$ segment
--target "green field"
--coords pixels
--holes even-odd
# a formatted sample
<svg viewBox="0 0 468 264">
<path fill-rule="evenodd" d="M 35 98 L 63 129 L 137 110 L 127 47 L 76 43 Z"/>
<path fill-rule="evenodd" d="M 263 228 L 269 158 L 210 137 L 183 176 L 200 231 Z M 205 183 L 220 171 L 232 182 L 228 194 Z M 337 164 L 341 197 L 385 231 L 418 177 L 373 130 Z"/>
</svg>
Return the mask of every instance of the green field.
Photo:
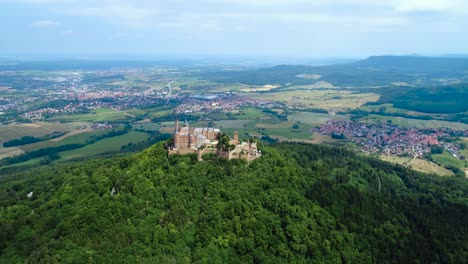
<svg viewBox="0 0 468 264">
<path fill-rule="evenodd" d="M 60 152 L 59 154 L 62 159 L 65 160 L 75 159 L 89 157 L 107 153 L 118 152 L 121 150 L 121 146 L 126 145 L 129 143 L 136 143 L 147 140 L 149 136 L 146 133 L 134 131 L 129 132 L 123 135 L 109 138 L 103 139 L 97 142 L 78 149 L 68 151 Z"/>
<path fill-rule="evenodd" d="M 328 109 L 337 111 L 340 110 L 354 109 L 368 102 L 375 102 L 379 100 L 379 95 L 372 93 L 353 93 L 352 91 L 344 90 L 298 90 L 264 93 L 251 94 L 250 96 L 259 99 L 283 102 L 293 107 L 312 108 Z"/>
<path fill-rule="evenodd" d="M 241 120 L 236 119 L 232 120 L 225 120 L 213 121 L 213 127 L 216 128 L 226 129 L 233 128 L 241 128 L 245 127 L 247 123 L 251 122 L 251 120 L 245 119 Z M 201 127 L 208 126 L 208 122 L 196 122 L 190 125 L 194 126 L 198 126 Z"/>
<path fill-rule="evenodd" d="M 292 115 L 287 118 L 291 121 L 298 121 L 302 123 L 313 125 L 317 125 L 324 124 L 330 119 L 331 115 L 329 114 L 321 113 L 303 112 L 299 112 L 297 113 Z M 342 115 L 336 115 L 332 118 L 335 120 L 348 120 L 349 118 L 348 116 Z"/>
<path fill-rule="evenodd" d="M 142 123 L 138 124 L 132 124 L 132 128 L 135 129 L 139 129 L 151 131 L 157 131 L 161 128 L 161 124 L 159 123 Z"/>
<path fill-rule="evenodd" d="M 467 166 L 468 161 L 463 161 L 453 156 L 448 151 L 444 150 L 445 151 L 441 154 L 433 154 L 432 157 L 435 161 L 439 163 L 443 166 L 450 165 L 457 168 L 462 169 Z"/>
<path fill-rule="evenodd" d="M 10 147 L 6 148 L 0 147 L 0 159 L 1 159 L 18 155 L 25 153 L 20 148 L 16 147 Z"/>
<path fill-rule="evenodd" d="M 117 121 L 129 119 L 129 116 L 128 116 L 122 112 L 120 112 L 116 110 L 108 108 L 97 108 L 99 109 L 95 109 L 92 113 L 86 114 L 75 114 L 69 115 L 55 119 L 60 121 L 67 122 L 75 122 L 79 121 L 84 122 L 96 122 L 113 121 Z"/>
<path fill-rule="evenodd" d="M 0 125 L 0 145 L 7 141 L 14 139 L 18 139 L 25 136 L 41 137 L 47 135 L 51 134 L 55 132 L 61 132 L 70 131 L 69 127 L 63 124 L 59 123 L 54 123 L 39 122 L 35 123 L 21 124 L 16 124 Z"/>
<path fill-rule="evenodd" d="M 454 174 L 453 172 L 447 169 L 432 162 L 422 159 L 415 159 L 406 157 L 390 156 L 384 155 L 380 155 L 379 158 L 385 161 L 402 165 L 407 166 L 412 169 L 418 171 L 426 173 L 432 173 L 441 176 L 453 176 Z"/>
<path fill-rule="evenodd" d="M 464 130 L 468 129 L 468 124 L 461 123 L 457 122 L 453 122 L 436 120 L 428 120 L 414 119 L 399 117 L 386 116 L 374 115 L 371 115 L 364 117 L 359 120 L 360 122 L 369 123 L 387 122 L 387 120 L 391 120 L 393 124 L 404 126 L 414 127 L 437 128 L 448 128 L 456 130 Z"/>
<path fill-rule="evenodd" d="M 103 130 L 95 130 L 91 132 L 85 132 L 73 135 L 65 138 L 59 141 L 54 141 L 50 140 L 24 145 L 19 147 L 26 152 L 44 148 L 52 147 L 56 147 L 69 144 L 86 144 L 87 141 L 92 139 L 94 136 L 98 136 L 106 133 L 109 131 Z"/>
</svg>

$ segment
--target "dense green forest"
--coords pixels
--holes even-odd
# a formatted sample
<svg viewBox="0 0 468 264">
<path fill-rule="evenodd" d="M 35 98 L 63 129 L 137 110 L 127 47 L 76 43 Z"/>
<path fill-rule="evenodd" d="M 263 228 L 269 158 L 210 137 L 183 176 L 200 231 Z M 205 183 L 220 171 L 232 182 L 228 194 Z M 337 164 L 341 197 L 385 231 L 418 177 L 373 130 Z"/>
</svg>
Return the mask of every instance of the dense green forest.
<svg viewBox="0 0 468 264">
<path fill-rule="evenodd" d="M 456 84 L 458 85 L 431 87 L 418 88 L 406 87 L 391 87 L 378 90 L 382 95 L 378 103 L 393 103 L 395 107 L 427 113 L 460 113 L 468 111 L 468 84 Z"/>
<path fill-rule="evenodd" d="M 0 263 L 308 263 L 468 263 L 468 184 L 464 178 L 443 178 L 419 173 L 337 148 L 313 145 L 279 143 L 261 147 L 263 155 L 249 164 L 242 160 L 225 161 L 205 154 L 203 162 L 198 162 L 195 155 L 167 156 L 163 143 L 159 143 L 140 153 L 112 159 L 104 158 L 83 162 L 40 167 L 30 171 L 5 174 L 0 177 Z"/>
</svg>

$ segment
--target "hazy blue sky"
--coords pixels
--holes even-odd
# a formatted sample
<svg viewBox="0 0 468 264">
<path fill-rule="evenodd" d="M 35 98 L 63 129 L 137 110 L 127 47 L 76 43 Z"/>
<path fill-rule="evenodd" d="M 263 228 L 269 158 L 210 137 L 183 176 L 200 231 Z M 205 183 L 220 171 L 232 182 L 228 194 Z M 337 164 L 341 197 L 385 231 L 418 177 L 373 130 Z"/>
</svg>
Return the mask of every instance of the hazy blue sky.
<svg viewBox="0 0 468 264">
<path fill-rule="evenodd" d="M 21 54 L 61 54 L 65 53 L 82 54 L 192 54 L 263 55 L 321 57 L 351 57 L 384 54 L 401 54 L 418 53 L 429 54 L 468 53 L 468 0 L 185 0 L 130 0 L 126 1 L 112 0 L 0 0 L 0 55 Z"/>
</svg>

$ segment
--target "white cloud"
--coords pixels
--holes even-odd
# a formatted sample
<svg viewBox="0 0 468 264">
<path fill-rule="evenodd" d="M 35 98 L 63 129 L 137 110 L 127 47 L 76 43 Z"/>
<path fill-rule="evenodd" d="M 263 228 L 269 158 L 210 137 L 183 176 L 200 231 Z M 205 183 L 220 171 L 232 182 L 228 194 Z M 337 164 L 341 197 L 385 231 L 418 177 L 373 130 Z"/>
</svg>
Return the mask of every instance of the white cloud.
<svg viewBox="0 0 468 264">
<path fill-rule="evenodd" d="M 396 11 L 403 12 L 440 12 L 461 13 L 468 13 L 468 2 L 465 0 L 400 0 L 396 6 Z"/>
<path fill-rule="evenodd" d="M 47 28 L 60 26 L 60 23 L 56 21 L 48 20 L 40 20 L 32 22 L 32 26 L 37 27 Z"/>
</svg>

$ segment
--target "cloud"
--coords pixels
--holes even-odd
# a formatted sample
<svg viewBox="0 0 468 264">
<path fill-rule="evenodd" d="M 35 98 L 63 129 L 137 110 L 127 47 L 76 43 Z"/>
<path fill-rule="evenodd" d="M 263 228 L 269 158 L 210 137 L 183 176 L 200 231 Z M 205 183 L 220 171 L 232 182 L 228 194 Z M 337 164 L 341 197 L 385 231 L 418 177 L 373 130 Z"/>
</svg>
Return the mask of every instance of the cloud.
<svg viewBox="0 0 468 264">
<path fill-rule="evenodd" d="M 51 20 L 40 20 L 32 22 L 32 26 L 37 27 L 43 28 L 47 28 L 56 27 L 61 25 L 60 22 L 55 21 Z"/>
<path fill-rule="evenodd" d="M 461 13 L 468 13 L 468 3 L 464 0 L 401 0 L 396 6 L 396 11 L 403 12 L 440 12 Z"/>
</svg>

